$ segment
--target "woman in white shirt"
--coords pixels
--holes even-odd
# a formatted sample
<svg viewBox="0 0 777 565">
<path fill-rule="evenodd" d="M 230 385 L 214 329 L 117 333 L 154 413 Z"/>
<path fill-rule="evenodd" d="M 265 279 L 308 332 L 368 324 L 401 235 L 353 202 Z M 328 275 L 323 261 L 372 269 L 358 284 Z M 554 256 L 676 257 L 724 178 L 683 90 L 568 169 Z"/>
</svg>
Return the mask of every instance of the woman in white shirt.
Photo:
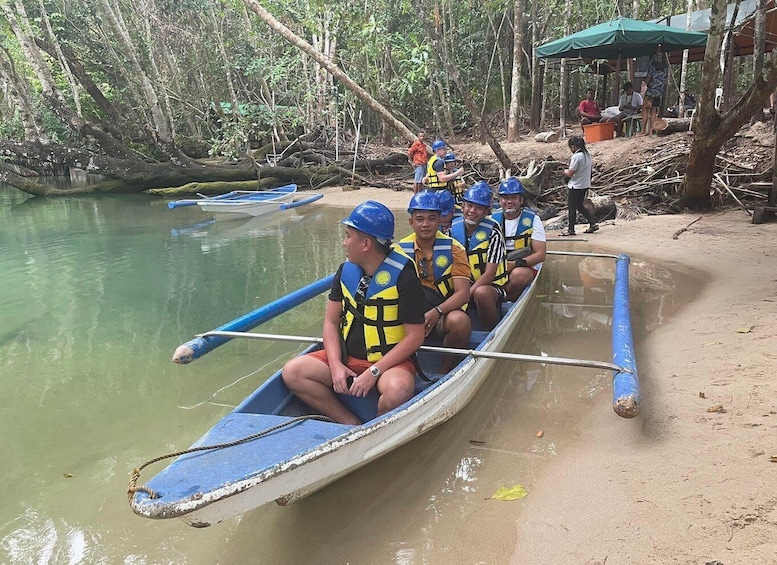
<svg viewBox="0 0 777 565">
<path fill-rule="evenodd" d="M 590 224 L 584 233 L 593 233 L 599 229 L 591 213 L 583 205 L 587 193 L 591 183 L 592 169 L 592 158 L 586 148 L 584 139 L 580 137 L 571 137 L 568 142 L 572 155 L 569 168 L 564 170 L 565 176 L 569 177 L 568 188 L 568 211 L 569 227 L 561 236 L 575 236 L 575 226 L 577 213 L 579 210 Z"/>
</svg>

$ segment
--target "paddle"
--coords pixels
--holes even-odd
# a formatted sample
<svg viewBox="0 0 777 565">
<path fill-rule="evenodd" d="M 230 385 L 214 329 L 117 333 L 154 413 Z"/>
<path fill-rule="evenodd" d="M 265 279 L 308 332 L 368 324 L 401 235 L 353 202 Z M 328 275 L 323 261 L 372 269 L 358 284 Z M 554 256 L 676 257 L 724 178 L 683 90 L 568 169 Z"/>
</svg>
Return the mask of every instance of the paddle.
<svg viewBox="0 0 777 565">
<path fill-rule="evenodd" d="M 480 358 L 545 363 L 558 365 L 583 367 L 601 369 L 629 373 L 634 372 L 629 369 L 611 363 L 592 360 L 588 360 L 497 352 L 493 352 L 465 349 L 431 346 L 421 346 L 418 350 L 453 355 L 471 356 Z M 201 338 L 213 336 L 290 342 L 303 343 L 323 343 L 323 338 L 277 334 L 268 334 L 245 332 L 223 331 L 211 331 L 195 336 Z"/>
</svg>

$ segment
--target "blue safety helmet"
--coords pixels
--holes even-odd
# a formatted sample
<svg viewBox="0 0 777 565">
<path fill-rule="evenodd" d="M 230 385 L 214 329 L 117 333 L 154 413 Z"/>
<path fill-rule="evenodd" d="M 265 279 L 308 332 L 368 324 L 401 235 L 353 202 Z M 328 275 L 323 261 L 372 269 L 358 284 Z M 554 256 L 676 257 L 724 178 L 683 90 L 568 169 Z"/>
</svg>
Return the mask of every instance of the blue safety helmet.
<svg viewBox="0 0 777 565">
<path fill-rule="evenodd" d="M 446 143 L 444 141 L 437 139 L 439 140 L 434 141 L 432 145 L 432 150 L 435 151 L 442 149 L 446 147 Z"/>
<path fill-rule="evenodd" d="M 456 157 L 454 153 L 452 152 L 448 152 L 442 160 L 446 163 L 450 162 L 454 162 L 456 161 Z"/>
<path fill-rule="evenodd" d="M 515 177 L 511 176 L 505 180 L 500 183 L 498 190 L 498 195 L 502 196 L 505 195 L 523 195 L 525 192 L 524 188 L 521 182 Z"/>
<path fill-rule="evenodd" d="M 441 211 L 441 216 L 447 216 L 451 215 L 454 211 L 455 207 L 455 201 L 452 195 L 449 190 L 443 189 L 436 191 L 436 193 Z"/>
<path fill-rule="evenodd" d="M 428 190 L 424 190 L 413 195 L 408 207 L 408 213 L 412 214 L 415 210 L 424 211 L 435 211 L 439 213 L 442 212 L 439 200 L 437 194 Z"/>
<path fill-rule="evenodd" d="M 348 217 L 342 220 L 343 224 L 376 238 L 384 243 L 392 240 L 394 233 L 394 217 L 391 211 L 383 204 L 372 200 L 368 200 L 355 208 Z"/>
<path fill-rule="evenodd" d="M 484 181 L 478 181 L 472 186 L 466 189 L 462 197 L 464 201 L 483 206 L 491 207 L 492 203 L 492 194 L 491 187 Z"/>
</svg>

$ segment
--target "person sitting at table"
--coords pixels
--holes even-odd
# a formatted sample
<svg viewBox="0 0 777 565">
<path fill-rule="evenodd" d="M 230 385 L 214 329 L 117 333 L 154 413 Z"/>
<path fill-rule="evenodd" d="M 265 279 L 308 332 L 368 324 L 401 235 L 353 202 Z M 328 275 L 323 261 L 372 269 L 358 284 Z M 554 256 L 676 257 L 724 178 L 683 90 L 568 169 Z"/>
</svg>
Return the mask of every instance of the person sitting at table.
<svg viewBox="0 0 777 565">
<path fill-rule="evenodd" d="M 586 125 L 602 121 L 601 110 L 597 102 L 594 98 L 594 90 L 589 88 L 586 93 L 586 98 L 580 102 L 578 109 L 581 119 L 581 125 Z"/>
</svg>

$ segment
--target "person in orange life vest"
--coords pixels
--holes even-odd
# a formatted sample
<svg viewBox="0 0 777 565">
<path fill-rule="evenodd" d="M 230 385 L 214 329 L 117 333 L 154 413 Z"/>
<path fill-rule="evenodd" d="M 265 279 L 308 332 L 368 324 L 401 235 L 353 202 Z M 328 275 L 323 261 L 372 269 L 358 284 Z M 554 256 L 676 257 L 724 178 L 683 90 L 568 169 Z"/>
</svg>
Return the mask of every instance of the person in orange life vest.
<svg viewBox="0 0 777 565">
<path fill-rule="evenodd" d="M 359 425 L 359 419 L 342 404 L 335 393 L 363 397 L 375 386 L 379 395 L 377 414 L 382 415 L 408 400 L 414 394 L 415 366 L 411 358 L 424 341 L 424 292 L 411 259 L 390 246 L 394 231 L 394 216 L 386 206 L 374 201 L 367 201 L 356 207 L 342 223 L 346 226 L 343 244 L 347 259 L 338 270 L 329 294 L 323 325 L 324 349 L 291 359 L 283 368 L 282 377 L 287 387 L 308 406 L 342 424 Z"/>
</svg>

